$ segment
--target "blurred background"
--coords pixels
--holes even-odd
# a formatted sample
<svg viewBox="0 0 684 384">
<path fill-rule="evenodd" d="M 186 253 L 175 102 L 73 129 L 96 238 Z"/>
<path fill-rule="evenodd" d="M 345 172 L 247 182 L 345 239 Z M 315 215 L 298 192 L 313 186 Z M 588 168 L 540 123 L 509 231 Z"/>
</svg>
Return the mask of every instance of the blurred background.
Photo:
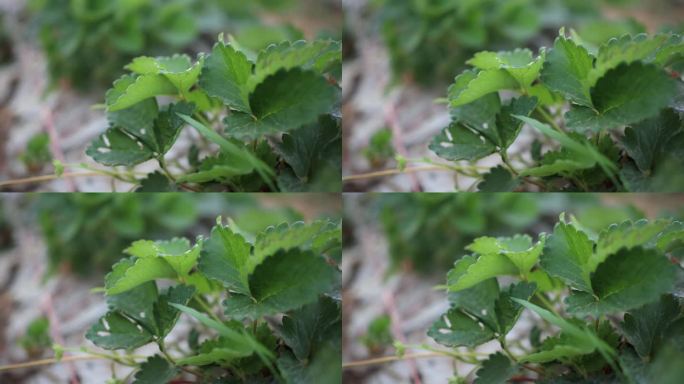
<svg viewBox="0 0 684 384">
<path fill-rule="evenodd" d="M 347 194 L 344 198 L 343 318 L 343 359 L 344 363 L 395 355 L 394 340 L 409 345 L 442 348 L 425 334 L 432 323 L 450 307 L 445 292 L 433 288 L 446 282 L 446 274 L 456 260 L 465 254 L 464 247 L 477 237 L 528 234 L 536 238 L 540 232 L 551 233 L 561 211 L 575 215 L 590 233 L 599 231 L 609 225 L 629 219 L 668 217 L 684 219 L 684 195 L 648 194 L 513 194 L 460 193 L 456 194 Z M 351 383 L 383 383 L 412 382 L 416 376 L 424 383 L 446 383 L 456 370 L 463 376 L 473 368 L 441 357 L 393 362 L 345 369 L 343 381 Z M 529 313 L 525 312 L 509 337 L 514 338 L 525 326 Z M 497 351 L 498 343 L 483 344 L 483 352 Z M 406 353 L 425 351 L 407 348 Z"/>
<path fill-rule="evenodd" d="M 434 101 L 446 96 L 448 86 L 465 67 L 465 62 L 476 52 L 484 50 L 492 51 L 528 48 L 536 52 L 538 48 L 551 46 L 561 27 L 572 29 L 590 46 L 597 46 L 612 37 L 643 32 L 682 32 L 684 28 L 684 0 L 465 0 L 461 1 L 441 0 L 343 0 L 344 14 L 344 36 L 343 121 L 344 143 L 343 172 L 346 177 L 397 168 L 395 156 L 400 155 L 409 159 L 428 159 L 444 162 L 427 149 L 429 141 L 450 123 L 447 107 Z M 416 173 L 355 179 L 345 182 L 345 191 L 439 191 L 468 190 L 475 180 L 465 177 L 455 180 L 452 172 L 436 171 L 422 171 Z M 524 130 L 510 151 L 530 150 L 531 132 Z M 497 163 L 496 157 L 482 159 L 480 165 L 491 167 Z"/>
<path fill-rule="evenodd" d="M 199 235 L 207 236 L 219 215 L 232 219 L 247 236 L 253 236 L 272 225 L 303 220 L 309 222 L 319 218 L 341 220 L 341 200 L 338 195 L 313 194 L 281 195 L 208 194 L 192 195 L 168 194 L 0 194 L 0 366 L 55 356 L 50 347 L 54 342 L 69 347 L 94 346 L 84 338 L 85 332 L 107 309 L 101 294 L 90 290 L 103 285 L 103 277 L 123 255 L 122 251 L 134 241 L 141 239 L 157 240 L 185 237 L 193 240 Z M 113 367 L 105 360 L 50 365 L 29 369 L 0 372 L 0 383 L 66 383 L 75 372 L 83 383 L 102 383 L 111 376 Z M 170 340 L 186 340 L 183 327 L 170 335 Z M 121 367 L 115 367 L 123 377 L 127 371 Z"/>
<path fill-rule="evenodd" d="M 226 33 L 237 44 L 254 55 L 269 44 L 286 40 L 325 38 L 341 39 L 342 21 L 341 3 L 335 0 L 5 0 L 0 0 L 0 182 L 54 173 L 52 161 L 58 160 L 66 164 L 92 161 L 84 155 L 87 144 L 107 128 L 103 111 L 92 107 L 103 102 L 105 92 L 124 72 L 123 68 L 132 58 L 143 55 L 158 56 L 186 53 L 193 57 L 200 52 L 208 52 L 216 41 L 219 33 Z M 110 179 L 101 177 L 90 177 L 36 184 L 26 184 L 0 189 L 16 191 L 111 191 Z M 182 147 L 184 142 L 182 137 L 178 144 Z"/>
</svg>

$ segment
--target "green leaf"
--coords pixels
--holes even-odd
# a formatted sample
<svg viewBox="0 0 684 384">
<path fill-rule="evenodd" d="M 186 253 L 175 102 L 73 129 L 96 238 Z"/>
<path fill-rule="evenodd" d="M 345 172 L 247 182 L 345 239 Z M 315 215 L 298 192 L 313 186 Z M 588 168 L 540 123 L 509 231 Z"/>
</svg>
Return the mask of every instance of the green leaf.
<svg viewBox="0 0 684 384">
<path fill-rule="evenodd" d="M 679 116 L 671 109 L 664 109 L 658 117 L 647 119 L 627 128 L 625 132 L 625 136 L 622 142 L 629 156 L 634 160 L 636 164 L 642 172 L 651 173 L 660 162 L 665 161 L 670 154 L 671 154 L 684 143 L 684 133 Z"/>
<path fill-rule="evenodd" d="M 131 83 L 123 91 L 120 95 L 112 100 L 110 99 L 107 100 L 107 111 L 114 112 L 128 108 L 144 100 L 160 95 L 175 95 L 178 91 L 172 82 L 162 75 L 140 75 Z"/>
<path fill-rule="evenodd" d="M 477 377 L 474 382 L 476 384 L 502 384 L 507 383 L 509 378 L 517 372 L 517 366 L 511 362 L 509 358 L 499 352 L 489 355 L 488 359 L 483 362 L 481 368 L 476 372 Z"/>
<path fill-rule="evenodd" d="M 523 121 L 541 132 L 545 135 L 559 142 L 566 150 L 571 151 L 578 163 L 588 165 L 591 160 L 598 165 L 606 175 L 612 178 L 617 182 L 615 178 L 615 174 L 617 170 L 617 165 L 603 154 L 582 136 L 578 134 L 567 134 L 553 129 L 549 126 L 529 117 L 516 115 L 514 117 Z M 561 163 L 563 166 L 572 168 L 580 166 L 579 164 L 569 165 L 566 163 Z"/>
<path fill-rule="evenodd" d="M 185 123 L 179 116 L 179 114 L 189 115 L 195 112 L 195 106 L 184 102 L 180 102 L 175 104 L 171 104 L 164 110 L 160 112 L 154 123 L 153 133 L 154 135 L 154 143 L 152 148 L 155 153 L 155 157 L 160 157 L 167 153 L 175 143 Z"/>
<path fill-rule="evenodd" d="M 535 291 L 535 284 L 522 283 L 511 285 L 507 290 L 500 292 L 496 279 L 489 279 L 467 289 L 456 292 L 450 292 L 449 299 L 453 307 L 437 321 L 429 330 L 428 335 L 441 344 L 452 347 L 457 346 L 476 346 L 492 339 L 504 337 L 514 326 L 523 308 L 510 300 L 514 297 L 529 299 Z M 451 272 L 448 276 L 448 283 L 452 284 L 454 276 Z M 455 264 L 454 270 L 461 268 Z"/>
<path fill-rule="evenodd" d="M 216 340 L 207 340 L 200 346 L 198 354 L 177 360 L 178 365 L 191 365 L 200 366 L 216 364 L 221 365 L 232 362 L 238 359 L 252 355 L 254 352 L 248 343 L 237 345 L 230 343 L 228 339 L 222 337 Z"/>
<path fill-rule="evenodd" d="M 650 37 L 645 34 L 640 34 L 633 37 L 629 35 L 624 35 L 618 38 L 611 39 L 606 43 L 602 45 L 599 49 L 594 67 L 590 72 L 588 76 L 588 81 L 592 86 L 611 69 L 615 68 L 621 64 L 628 64 L 634 62 L 645 60 L 651 56 L 665 44 L 669 36 L 665 35 L 657 35 Z"/>
<path fill-rule="evenodd" d="M 179 276 L 187 277 L 195 265 L 200 253 L 201 243 L 197 243 L 193 247 L 188 239 L 182 238 L 175 238 L 169 241 L 158 241 L 140 240 L 135 242 L 123 252 L 138 258 L 161 258 L 169 264 Z"/>
<path fill-rule="evenodd" d="M 178 114 L 181 118 L 196 129 L 202 135 L 219 146 L 224 154 L 231 157 L 243 159 L 251 165 L 252 165 L 262 178 L 269 186 L 273 187 L 272 183 L 272 179 L 275 173 L 270 167 L 257 157 L 247 150 L 239 147 L 235 144 L 227 140 L 214 131 L 186 115 Z"/>
<path fill-rule="evenodd" d="M 566 114 L 567 127 L 578 132 L 592 131 L 597 132 L 639 122 L 645 119 L 657 116 L 663 108 L 667 107 L 670 102 L 676 95 L 676 83 L 664 70 L 652 64 L 635 63 L 622 64 L 606 73 L 596 84 L 591 93 L 594 106 L 594 110 L 586 107 L 575 107 Z"/>
<path fill-rule="evenodd" d="M 539 363 L 545 363 L 553 361 L 568 361 L 575 357 L 592 354 L 596 349 L 594 345 L 586 338 L 574 337 L 563 334 L 559 337 L 552 337 L 545 340 L 542 344 L 540 351 L 529 354 L 522 358 L 520 362 Z"/>
<path fill-rule="evenodd" d="M 291 348 L 295 357 L 301 361 L 307 361 L 328 342 L 336 342 L 340 347 L 342 329 L 341 320 L 341 309 L 338 303 L 332 299 L 325 297 L 321 297 L 318 302 L 310 304 L 289 313 L 284 316 L 282 320 L 282 326 L 276 330 L 287 346 Z"/>
<path fill-rule="evenodd" d="M 249 82 L 249 87 L 250 91 L 255 90 L 258 85 L 270 76 L 281 70 L 287 70 L 295 68 L 299 68 L 307 70 L 313 70 L 320 74 L 322 74 L 330 70 L 331 66 L 338 65 L 342 61 L 341 46 L 339 42 L 328 40 L 327 41 L 319 40 L 309 42 L 305 41 L 287 42 L 271 45 L 259 53 L 254 69 L 254 74 Z"/>
<path fill-rule="evenodd" d="M 541 266 L 551 275 L 560 279 L 575 289 L 590 293 L 592 292 L 592 283 L 590 277 L 591 272 L 588 267 L 589 261 L 593 251 L 594 244 L 585 233 L 577 228 L 572 224 L 566 223 L 562 214 L 560 220 L 555 226 L 553 233 L 547 238 L 543 252 L 540 259 Z"/>
<path fill-rule="evenodd" d="M 175 55 L 171 57 L 163 57 L 153 58 L 144 56 L 136 58 L 128 65 L 124 68 L 141 75 L 162 75 L 173 84 L 180 93 L 183 94 L 189 91 L 191 87 L 197 83 L 203 65 L 204 59 L 201 57 L 199 61 L 192 65 L 190 57 L 186 55 Z"/>
<path fill-rule="evenodd" d="M 316 301 L 319 295 L 331 291 L 339 279 L 339 272 L 326 263 L 325 259 L 312 253 L 298 250 L 292 250 L 285 252 L 281 252 L 268 258 L 257 266 L 249 278 L 250 296 L 235 294 L 224 302 L 226 315 L 238 319 L 250 318 L 255 319 L 288 311 Z"/>
<path fill-rule="evenodd" d="M 507 257 L 501 254 L 493 253 L 487 253 L 478 257 L 472 256 L 464 256 L 455 263 L 454 267 L 449 273 L 449 284 L 448 289 L 451 291 L 456 291 L 468 288 L 490 278 L 502 275 L 514 275 L 518 274 L 518 269 Z"/>
<path fill-rule="evenodd" d="M 451 106 L 455 107 L 469 103 L 491 93 L 506 89 L 517 89 L 519 85 L 515 78 L 509 74 L 506 70 L 498 69 L 482 70 L 476 74 L 472 71 L 467 71 L 457 77 L 455 81 L 459 86 L 450 88 L 449 93 L 449 101 Z"/>
<path fill-rule="evenodd" d="M 658 299 L 660 295 L 671 290 L 675 281 L 676 267 L 665 257 L 657 251 L 638 247 L 630 249 L 623 249 L 609 257 L 597 268 L 591 279 L 594 294 L 583 292 L 575 292 L 566 299 L 567 310 L 572 313 L 598 316 L 604 314 L 624 311 L 635 308 Z"/>
<path fill-rule="evenodd" d="M 292 224 L 282 223 L 276 226 L 271 226 L 258 234 L 254 244 L 253 256 L 248 263 L 248 268 L 250 274 L 269 256 L 273 255 L 277 252 L 290 250 L 298 248 L 304 250 L 311 250 L 318 253 L 323 252 L 332 245 L 338 245 L 342 242 L 340 226 L 330 221 L 319 220 L 308 224 L 301 222 L 296 222 Z"/>
<path fill-rule="evenodd" d="M 430 327 L 427 335 L 432 338 L 438 343 L 448 347 L 456 347 L 461 346 L 474 347 L 496 338 L 494 331 L 487 327 L 483 327 L 481 323 L 473 319 L 458 309 L 451 309 Z"/>
<path fill-rule="evenodd" d="M 543 157 L 540 166 L 525 169 L 520 172 L 521 176 L 545 177 L 557 175 L 571 175 L 583 170 L 592 168 L 596 165 L 596 161 L 592 159 L 578 156 L 574 153 L 567 150 L 547 152 Z"/>
<path fill-rule="evenodd" d="M 268 77 L 256 87 L 253 93 L 249 97 L 251 108 L 251 114 L 235 112 L 225 118 L 226 134 L 239 139 L 253 139 L 268 135 L 292 131 L 317 120 L 320 115 L 326 114 L 332 111 L 332 107 L 337 101 L 339 92 L 333 85 L 329 84 L 325 78 L 313 71 L 295 68 L 288 70 L 281 70 Z"/>
<path fill-rule="evenodd" d="M 212 319 L 208 316 L 184 305 L 174 304 L 170 305 L 184 313 L 194 318 L 204 325 L 217 331 L 234 350 L 245 351 L 249 349 L 258 355 L 267 367 L 272 367 L 271 363 L 274 358 L 273 352 L 267 349 L 252 336 L 243 330 L 238 331 L 230 328 L 224 324 Z"/>
<path fill-rule="evenodd" d="M 317 123 L 306 126 L 292 133 L 282 135 L 282 143 L 276 143 L 275 148 L 277 152 L 292 169 L 296 176 L 303 182 L 315 182 L 320 177 L 324 177 L 326 172 L 332 173 L 337 179 L 341 178 L 340 170 L 341 158 L 341 132 L 340 121 L 329 115 L 324 115 Z"/>
<path fill-rule="evenodd" d="M 171 332 L 175 325 L 181 313 L 172 305 L 187 305 L 195 293 L 195 288 L 187 285 L 178 285 L 170 287 L 164 294 L 159 296 L 158 300 L 154 304 L 154 318 L 156 321 L 156 334 L 158 338 L 163 338 Z"/>
<path fill-rule="evenodd" d="M 591 56 L 584 47 L 578 45 L 573 41 L 561 35 L 557 37 L 554 43 L 554 47 L 548 52 L 541 76 L 543 83 L 549 88 L 564 95 L 572 102 L 584 106 L 591 108 L 593 104 L 590 89 L 592 85 L 589 79 L 589 74 L 593 67 L 593 60 Z"/>
<path fill-rule="evenodd" d="M 645 247 L 647 246 L 654 247 L 656 239 L 673 221 L 664 219 L 651 221 L 643 219 L 635 222 L 628 220 L 618 224 L 613 224 L 606 229 L 600 232 L 594 252 L 591 256 L 588 265 L 589 272 L 594 272 L 601 263 L 609 256 L 615 253 L 622 248 L 629 249 L 639 246 Z"/>
<path fill-rule="evenodd" d="M 472 251 L 483 254 L 488 253 L 497 253 L 506 256 L 518 269 L 521 274 L 527 274 L 533 267 L 539 258 L 545 243 L 545 238 L 542 233 L 538 242 L 533 244 L 532 238 L 527 235 L 516 235 L 512 237 L 502 237 L 498 238 L 486 237 L 482 237 L 475 239 L 473 243 L 465 248 Z"/>
<path fill-rule="evenodd" d="M 145 362 L 141 364 L 140 369 L 135 375 L 135 379 L 133 384 L 164 384 L 168 383 L 179 374 L 179 370 L 162 357 L 158 355 L 156 355 L 149 358 Z"/>
<path fill-rule="evenodd" d="M 101 164 L 109 166 L 133 166 L 149 160 L 155 157 L 155 154 L 144 146 L 139 140 L 125 133 L 119 129 L 109 129 L 97 139 L 93 141 L 86 151 L 86 154 Z"/>
<path fill-rule="evenodd" d="M 507 149 L 516 139 L 524 123 L 514 116 L 529 116 L 535 109 L 537 105 L 537 98 L 533 97 L 521 96 L 522 97 L 512 99 L 510 103 L 502 107 L 500 112 L 496 117 L 496 127 L 500 141 L 497 143 L 500 148 Z"/>
<path fill-rule="evenodd" d="M 148 331 L 140 327 L 128 318 L 116 312 L 109 312 L 87 331 L 86 338 L 102 348 L 110 350 L 121 349 L 135 349 L 152 341 L 153 335 Z"/>
<path fill-rule="evenodd" d="M 521 180 L 513 177 L 511 173 L 507 169 L 502 166 L 498 166 L 491 169 L 489 173 L 485 174 L 482 182 L 478 184 L 478 190 L 481 192 L 510 192 L 516 189 L 521 184 Z"/>
<path fill-rule="evenodd" d="M 165 278 L 171 279 L 176 277 L 177 275 L 173 268 L 164 260 L 160 258 L 144 258 L 133 260 L 126 258 L 114 265 L 112 273 L 108 274 L 105 278 L 105 287 L 108 295 L 113 295 L 121 293 L 131 289 L 141 284 L 158 279 Z M 125 270 L 121 267 L 126 266 Z"/>
<path fill-rule="evenodd" d="M 621 327 L 625 336 L 629 342 L 643 359 L 651 360 L 655 352 L 659 350 L 661 346 L 667 342 L 667 338 L 668 330 L 676 321 L 682 317 L 682 309 L 677 299 L 671 295 L 662 295 L 659 301 L 647 304 L 639 308 L 635 309 L 624 315 L 624 320 Z"/>
<path fill-rule="evenodd" d="M 177 178 L 177 182 L 182 183 L 195 183 L 199 184 L 212 182 L 227 183 L 239 176 L 248 175 L 254 173 L 254 167 L 247 161 L 243 158 L 237 158 L 223 154 L 219 154 L 218 156 L 208 157 L 202 160 L 197 172 L 183 175 Z"/>
<path fill-rule="evenodd" d="M 516 80 L 522 89 L 529 87 L 538 76 L 543 65 L 545 57 L 543 52 L 538 58 L 533 58 L 532 52 L 527 49 L 517 49 L 513 51 L 495 53 L 487 51 L 479 52 L 471 59 L 467 63 L 481 70 L 503 69 Z"/>
<path fill-rule="evenodd" d="M 251 272 L 248 267 L 248 261 L 250 257 L 251 246 L 240 234 L 234 233 L 231 228 L 218 224 L 212 230 L 210 236 L 204 243 L 199 261 L 199 269 L 206 277 L 220 281 L 225 287 L 235 292 L 245 295 L 249 295 L 250 291 L 248 277 Z"/>
<path fill-rule="evenodd" d="M 211 54 L 207 55 L 199 80 L 200 87 L 211 97 L 215 97 L 219 99 L 233 110 L 248 114 L 252 113 L 249 97 L 250 89 L 248 84 L 252 71 L 252 64 L 243 53 L 233 47 L 218 41 L 214 46 Z"/>
<path fill-rule="evenodd" d="M 436 136 L 430 144 L 429 149 L 433 151 L 436 155 L 447 160 L 454 161 L 467 160 L 471 161 L 480 159 L 496 152 L 496 148 L 492 143 L 459 124 L 453 122 L 449 127 L 444 129 L 440 135 Z"/>
<path fill-rule="evenodd" d="M 531 310 L 548 322 L 560 328 L 563 332 L 559 338 L 551 339 L 546 351 L 542 355 L 534 356 L 534 354 L 523 358 L 522 361 L 530 361 L 530 357 L 538 361 L 548 361 L 561 358 L 567 356 L 572 356 L 583 355 L 586 350 L 587 354 L 596 350 L 616 369 L 614 362 L 617 352 L 615 349 L 602 340 L 590 330 L 586 328 L 578 326 L 559 316 L 528 301 L 517 298 L 510 299 L 530 310 Z M 557 346 L 560 349 L 554 351 Z"/>
</svg>

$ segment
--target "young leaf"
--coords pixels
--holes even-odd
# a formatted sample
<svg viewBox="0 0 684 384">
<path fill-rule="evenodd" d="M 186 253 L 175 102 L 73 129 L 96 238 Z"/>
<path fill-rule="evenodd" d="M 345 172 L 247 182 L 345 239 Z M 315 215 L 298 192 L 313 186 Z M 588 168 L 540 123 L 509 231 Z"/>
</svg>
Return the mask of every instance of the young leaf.
<svg viewBox="0 0 684 384">
<path fill-rule="evenodd" d="M 466 82 L 456 77 L 456 84 L 466 83 L 461 87 L 450 89 L 449 100 L 451 106 L 455 107 L 469 103 L 491 93 L 506 89 L 517 89 L 519 85 L 515 78 L 509 74 L 506 70 L 500 69 L 481 70 L 477 75 L 472 72 L 465 72 L 462 79 L 470 79 Z"/>
<path fill-rule="evenodd" d="M 592 283 L 590 277 L 591 272 L 588 267 L 589 259 L 593 251 L 594 244 L 585 233 L 577 228 L 572 224 L 565 223 L 563 214 L 559 222 L 555 225 L 553 233 L 546 239 L 546 243 L 540 259 L 541 266 L 551 275 L 557 277 L 575 289 L 590 293 L 592 292 Z"/>
<path fill-rule="evenodd" d="M 177 89 L 171 81 L 162 75 L 140 75 L 133 80 L 118 96 L 112 99 L 108 97 L 107 106 L 107 110 L 111 112 L 119 111 L 130 107 L 144 100 L 161 95 L 173 95 L 178 93 Z"/>
<path fill-rule="evenodd" d="M 250 257 L 251 247 L 249 243 L 239 234 L 233 232 L 231 228 L 218 224 L 212 230 L 210 236 L 205 242 L 201 254 L 199 261 L 199 269 L 203 274 L 209 278 L 220 281 L 224 286 L 232 291 L 245 295 L 249 295 L 250 291 L 248 277 L 251 272 L 248 267 L 248 261 Z"/>
<path fill-rule="evenodd" d="M 554 91 L 563 94 L 572 102 L 590 108 L 593 106 L 592 99 L 590 93 L 591 83 L 589 79 L 589 73 L 593 67 L 593 60 L 591 56 L 584 47 L 578 45 L 573 41 L 563 36 L 561 30 L 561 35 L 556 38 L 553 48 L 548 52 L 544 66 L 541 74 L 541 78 L 545 85 Z"/>
<path fill-rule="evenodd" d="M 518 269 L 506 256 L 496 253 L 487 253 L 478 257 L 472 256 L 464 256 L 455 263 L 454 268 L 449 274 L 449 282 L 448 291 L 457 291 L 468 288 L 490 278 L 502 275 L 514 275 L 518 273 Z"/>
<path fill-rule="evenodd" d="M 243 53 L 236 49 L 231 45 L 227 45 L 222 42 L 218 42 L 214 46 L 211 54 L 207 56 L 199 79 L 199 83 L 201 87 L 209 96 L 218 98 L 233 110 L 248 114 L 252 113 L 249 98 L 249 90 L 248 82 L 252 72 L 252 64 Z"/>
<path fill-rule="evenodd" d="M 176 272 L 166 261 L 161 258 L 144 258 L 135 260 L 129 259 L 124 259 L 118 263 L 113 268 L 113 272 L 107 275 L 105 279 L 105 287 L 108 295 L 113 295 L 125 292 L 141 284 L 158 279 L 165 278 L 171 279 L 177 276 Z"/>
</svg>

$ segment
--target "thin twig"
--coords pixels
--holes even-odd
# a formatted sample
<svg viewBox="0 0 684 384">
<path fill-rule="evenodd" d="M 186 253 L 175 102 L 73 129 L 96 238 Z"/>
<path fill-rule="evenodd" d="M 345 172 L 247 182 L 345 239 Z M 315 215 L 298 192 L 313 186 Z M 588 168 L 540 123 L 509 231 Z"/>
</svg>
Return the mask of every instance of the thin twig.
<svg viewBox="0 0 684 384">
<path fill-rule="evenodd" d="M 44 122 L 47 131 L 50 138 L 50 145 L 53 156 L 55 158 L 62 163 L 66 163 L 65 157 L 61 147 L 61 141 L 59 135 L 56 130 L 54 124 L 53 114 L 52 110 L 48 108 L 45 112 Z M 72 179 L 66 179 L 67 184 L 70 192 L 76 192 L 76 185 Z"/>
<path fill-rule="evenodd" d="M 398 115 L 396 110 L 396 106 L 394 102 L 390 102 L 387 106 L 385 112 L 385 118 L 387 123 L 392 131 L 393 136 L 394 146 L 398 154 L 404 157 L 408 157 L 408 153 L 403 141 L 403 134 L 402 129 L 399 123 Z M 412 183 L 412 192 L 418 192 L 422 191 L 422 187 L 418 178 L 412 173 L 408 173 Z"/>
<path fill-rule="evenodd" d="M 64 362 L 80 361 L 87 360 L 102 360 L 107 359 L 106 357 L 89 355 L 81 355 L 77 356 L 67 356 L 60 359 L 54 358 L 45 359 L 21 363 L 5 365 L 0 367 L 0 371 L 7 371 L 26 368 L 48 365 L 56 364 Z"/>
<path fill-rule="evenodd" d="M 109 175 L 104 175 L 100 173 L 92 172 L 76 172 L 74 173 L 65 173 L 60 176 L 54 175 L 47 175 L 31 177 L 22 179 L 18 179 L 5 181 L 0 181 L 0 188 L 3 187 L 13 186 L 54 180 L 56 179 L 65 178 L 86 177 L 103 176 L 112 177 Z"/>
<path fill-rule="evenodd" d="M 349 368 L 372 365 L 376 365 L 385 363 L 389 362 L 400 361 L 408 359 L 431 358 L 452 358 L 454 357 L 442 353 L 432 352 L 433 353 L 428 353 L 406 354 L 402 356 L 388 356 L 345 363 L 341 364 L 343 368 Z"/>
</svg>

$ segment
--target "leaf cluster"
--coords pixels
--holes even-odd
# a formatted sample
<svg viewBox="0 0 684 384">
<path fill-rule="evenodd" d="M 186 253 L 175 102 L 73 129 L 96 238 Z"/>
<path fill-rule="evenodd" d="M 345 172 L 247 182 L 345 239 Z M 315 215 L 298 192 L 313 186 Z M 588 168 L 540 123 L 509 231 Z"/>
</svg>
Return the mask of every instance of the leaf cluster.
<svg viewBox="0 0 684 384">
<path fill-rule="evenodd" d="M 680 167 L 684 123 L 680 111 L 680 101 L 684 92 L 684 83 L 676 70 L 684 61 L 684 40 L 681 36 L 669 34 L 625 36 L 611 39 L 592 52 L 576 34 L 568 38 L 562 29 L 552 48 L 540 50 L 536 56 L 528 49 L 496 52 L 479 52 L 467 62 L 474 68 L 459 74 L 447 93 L 452 124 L 431 142 L 430 149 L 442 158 L 453 161 L 475 161 L 497 153 L 505 165 L 492 168 L 482 179 L 479 189 L 489 191 L 508 191 L 534 184 L 545 191 L 676 191 L 684 188 L 682 180 L 668 176 L 672 170 Z M 518 159 L 527 168 L 518 170 L 509 160 L 509 151 L 525 123 L 542 134 L 531 146 L 530 154 L 522 153 Z"/>
<path fill-rule="evenodd" d="M 253 58 L 233 44 L 220 40 L 208 55 L 200 54 L 194 62 L 187 54 L 168 57 L 138 57 L 125 67 L 132 73 L 120 78 L 106 94 L 107 117 L 111 127 L 90 145 L 85 153 L 103 165 L 131 167 L 150 160 L 157 160 L 162 170 L 139 182 L 143 191 L 173 190 L 183 187 L 195 190 L 266 191 L 337 191 L 340 183 L 341 137 L 339 106 L 339 89 L 341 50 L 339 42 L 330 40 L 286 42 L 270 46 Z M 185 171 L 183 175 L 171 175 L 166 157 L 186 125 L 193 127 L 201 137 L 187 152 L 176 156 L 174 162 Z M 169 104 L 162 105 L 161 100 L 170 100 Z"/>
<path fill-rule="evenodd" d="M 194 243 L 182 237 L 164 241 L 137 240 L 124 251 L 129 257 L 115 263 L 105 280 L 105 290 L 109 311 L 86 333 L 86 338 L 103 349 L 130 351 L 148 344 L 156 344 L 160 352 L 138 366 L 134 383 L 166 383 L 191 373 L 202 382 L 282 382 L 290 383 L 341 382 L 341 302 L 339 296 L 341 273 L 338 266 L 341 255 L 341 223 L 325 220 L 308 223 L 298 222 L 270 227 L 249 241 L 235 225 L 224 225 L 219 217 L 208 238 L 198 237 Z M 174 329 L 182 313 L 196 324 L 190 333 L 187 345 L 173 345 L 165 340 Z"/>
<path fill-rule="evenodd" d="M 536 240 L 526 235 L 507 237 L 479 237 L 465 248 L 471 253 L 459 259 L 447 275 L 447 286 L 450 308 L 427 332 L 435 341 L 449 347 L 475 347 L 494 339 L 503 346 L 505 354 L 497 352 L 481 363 L 477 383 L 487 377 L 498 377 L 497 382 L 504 382 L 532 364 L 539 366 L 532 374 L 543 380 L 569 382 L 618 381 L 635 383 L 660 382 L 672 383 L 670 373 L 659 371 L 659 366 L 684 355 L 680 341 L 684 334 L 684 304 L 676 294 L 676 286 L 681 284 L 684 271 L 679 263 L 670 258 L 670 252 L 681 245 L 684 238 L 684 224 L 670 219 L 627 221 L 611 225 L 599 232 L 588 231 L 573 217 L 569 222 L 562 213 L 551 234 L 541 233 Z M 510 341 L 505 338 L 526 307 L 543 320 L 536 323 L 531 334 L 531 347 L 520 347 L 524 354 L 516 357 L 506 347 Z M 504 288 L 501 284 L 503 276 L 512 276 L 515 282 Z"/>
<path fill-rule="evenodd" d="M 400 1 L 376 0 L 381 31 L 390 54 L 392 69 L 396 80 L 407 74 L 422 84 L 440 83 L 450 80 L 455 68 L 463 68 L 463 63 L 473 54 L 484 47 L 499 49 L 511 49 L 517 46 L 539 46 L 545 38 L 544 31 L 566 25 L 578 27 L 581 35 L 586 38 L 598 39 L 597 43 L 619 34 L 644 32 L 643 27 L 632 21 L 609 21 L 602 19 L 600 11 L 601 1 L 591 2 L 572 0 L 530 0 L 508 1 L 502 0 L 454 1 L 442 0 Z"/>
<path fill-rule="evenodd" d="M 121 68 L 130 60 L 139 54 L 167 55 L 182 49 L 187 49 L 205 33 L 214 34 L 220 31 L 235 33 L 241 38 L 240 30 L 257 28 L 263 37 L 259 41 L 244 39 L 246 45 L 254 49 L 259 49 L 270 43 L 286 39 L 301 38 L 301 33 L 291 28 L 278 26 L 269 28 L 258 23 L 258 12 L 264 9 L 281 10 L 288 2 L 279 1 L 254 1 L 244 2 L 207 0 L 32 0 L 29 5 L 37 33 L 48 60 L 48 70 L 53 84 L 62 79 L 66 79 L 79 89 L 85 89 L 98 85 L 107 85 L 121 73 Z"/>
</svg>

